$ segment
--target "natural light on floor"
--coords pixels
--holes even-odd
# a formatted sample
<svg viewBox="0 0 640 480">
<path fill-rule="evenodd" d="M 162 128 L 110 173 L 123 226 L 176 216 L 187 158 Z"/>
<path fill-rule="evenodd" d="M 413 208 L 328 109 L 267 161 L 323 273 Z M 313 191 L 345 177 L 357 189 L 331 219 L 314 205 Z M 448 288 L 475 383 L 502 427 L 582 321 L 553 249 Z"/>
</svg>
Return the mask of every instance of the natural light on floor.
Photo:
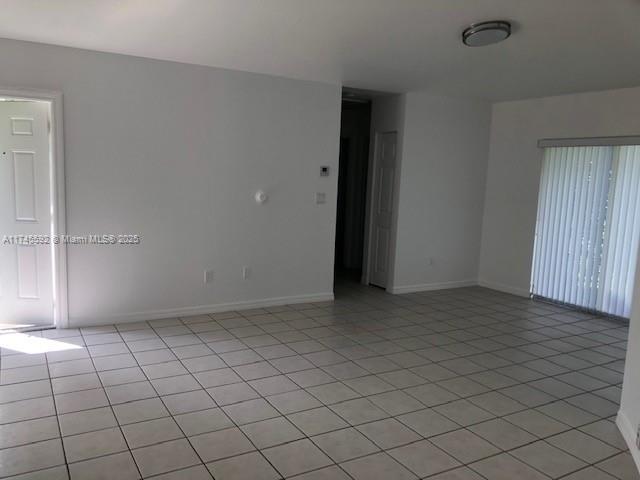
<svg viewBox="0 0 640 480">
<path fill-rule="evenodd" d="M 29 354 L 36 354 L 84 348 L 77 345 L 56 340 L 39 337 L 23 333 L 14 333 L 10 334 L 0 335 L 0 348 L 13 350 L 19 352 Z"/>
</svg>

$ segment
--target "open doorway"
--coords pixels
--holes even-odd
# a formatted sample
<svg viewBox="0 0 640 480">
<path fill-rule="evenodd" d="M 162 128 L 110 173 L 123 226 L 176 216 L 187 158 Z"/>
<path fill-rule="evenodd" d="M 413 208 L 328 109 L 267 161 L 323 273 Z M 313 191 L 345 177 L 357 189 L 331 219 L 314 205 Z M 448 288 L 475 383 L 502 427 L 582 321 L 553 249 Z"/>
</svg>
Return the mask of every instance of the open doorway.
<svg viewBox="0 0 640 480">
<path fill-rule="evenodd" d="M 35 329 L 56 326 L 66 326 L 66 264 L 64 240 L 61 236 L 64 231 L 64 203 L 61 118 L 61 95 L 54 93 L 43 93 L 0 90 L 0 221 L 0 332 Z"/>
<path fill-rule="evenodd" d="M 363 269 L 363 255 L 365 240 L 365 226 L 367 195 L 367 181 L 369 158 L 371 112 L 371 99 L 365 94 L 345 89 L 343 93 L 341 119 L 339 168 L 334 270 L 335 283 L 350 282 L 360 282 Z"/>
<path fill-rule="evenodd" d="M 396 119 L 399 113 L 400 103 L 397 95 L 386 93 L 344 88 L 342 100 L 340 143 L 334 273 L 334 286 L 347 284 L 353 286 L 356 282 L 388 289 L 392 286 L 393 270 L 393 258 L 398 182 L 397 168 L 400 155 L 398 151 L 398 131 L 400 127 Z"/>
</svg>

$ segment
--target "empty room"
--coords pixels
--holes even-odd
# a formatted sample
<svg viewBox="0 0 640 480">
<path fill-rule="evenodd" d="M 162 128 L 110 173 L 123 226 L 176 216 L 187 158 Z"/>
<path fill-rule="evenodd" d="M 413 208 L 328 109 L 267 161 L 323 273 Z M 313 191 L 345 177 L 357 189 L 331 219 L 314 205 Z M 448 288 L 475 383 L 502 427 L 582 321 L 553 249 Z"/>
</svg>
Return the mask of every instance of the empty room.
<svg viewBox="0 0 640 480">
<path fill-rule="evenodd" d="M 640 2 L 630 0 L 4 0 L 0 26 L 0 480 L 640 480 Z"/>
</svg>

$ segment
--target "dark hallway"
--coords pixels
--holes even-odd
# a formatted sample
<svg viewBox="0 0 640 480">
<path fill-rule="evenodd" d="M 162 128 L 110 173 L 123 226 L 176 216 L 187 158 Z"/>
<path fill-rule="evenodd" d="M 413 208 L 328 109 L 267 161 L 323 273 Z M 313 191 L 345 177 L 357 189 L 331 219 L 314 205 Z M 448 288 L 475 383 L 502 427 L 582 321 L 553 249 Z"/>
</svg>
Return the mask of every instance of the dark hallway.
<svg viewBox="0 0 640 480">
<path fill-rule="evenodd" d="M 342 104 L 339 171 L 338 184 L 338 197 L 334 271 L 336 279 L 355 281 L 359 281 L 362 273 L 366 203 L 367 175 L 369 156 L 371 101 L 354 97 L 344 97 Z"/>
</svg>

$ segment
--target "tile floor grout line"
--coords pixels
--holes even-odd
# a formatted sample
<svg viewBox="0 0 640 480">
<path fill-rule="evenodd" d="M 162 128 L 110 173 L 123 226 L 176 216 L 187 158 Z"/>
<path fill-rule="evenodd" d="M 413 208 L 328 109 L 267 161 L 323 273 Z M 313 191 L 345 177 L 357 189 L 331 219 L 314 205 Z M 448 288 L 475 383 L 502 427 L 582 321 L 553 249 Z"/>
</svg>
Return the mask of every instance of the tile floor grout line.
<svg viewBox="0 0 640 480">
<path fill-rule="evenodd" d="M 327 327 L 321 324 L 317 327 L 309 327 L 312 328 L 326 328 L 332 331 L 334 335 L 319 337 L 310 337 L 308 341 L 314 341 L 320 343 L 323 347 L 325 349 L 320 351 L 332 352 L 338 355 L 342 355 L 342 353 L 338 350 L 343 349 L 345 350 L 351 347 L 337 347 L 335 343 L 330 342 L 324 339 L 329 339 L 333 338 L 337 339 L 341 337 L 348 339 L 353 342 L 353 347 L 360 346 L 366 349 L 372 342 L 360 342 L 352 339 L 357 338 L 357 335 L 347 335 L 344 330 L 336 328 L 332 330 L 331 326 L 336 326 L 330 324 Z M 521 343 L 512 345 L 503 344 L 505 347 L 495 350 L 490 350 L 482 349 L 475 353 L 471 353 L 466 355 L 461 355 L 455 352 L 451 352 L 453 355 L 452 359 L 457 359 L 487 354 L 497 351 L 501 351 L 516 350 L 526 345 L 531 345 L 535 343 L 543 343 L 553 341 L 562 338 L 575 338 L 585 336 L 585 341 L 592 332 L 588 331 L 578 334 L 574 333 L 563 337 L 548 337 L 547 340 L 542 340 L 538 342 L 532 342 L 525 339 L 527 338 L 522 338 L 522 340 L 526 340 Z M 577 393 L 569 396 L 562 396 L 558 397 L 543 390 L 544 393 L 555 399 L 546 403 L 541 404 L 534 406 L 523 405 L 523 411 L 534 410 L 543 406 L 565 400 L 587 394 L 595 395 L 603 400 L 610 401 L 607 397 L 602 397 L 593 393 L 602 390 L 607 390 L 618 385 L 618 383 L 612 384 L 605 382 L 610 386 L 585 390 L 585 389 L 565 382 L 561 380 L 557 380 L 564 384 L 581 390 L 581 393 Z M 600 348 L 595 346 L 587 347 L 582 346 L 582 347 L 574 349 L 569 352 L 563 352 L 561 351 L 556 354 L 543 356 L 535 355 L 533 360 L 527 360 L 520 362 L 514 362 L 508 359 L 504 359 L 510 364 L 508 366 L 524 364 L 538 360 L 567 355 L 571 356 L 571 353 L 594 350 L 596 348 Z M 462 340 L 451 337 L 451 342 L 447 344 L 448 345 L 452 345 L 456 344 L 461 345 L 467 345 L 475 349 L 475 347 L 469 343 L 475 340 L 489 339 L 495 337 L 512 335 L 510 336 L 518 336 L 513 332 L 509 333 L 505 332 L 499 332 L 501 333 L 491 336 L 479 336 L 479 338 Z M 426 348 L 440 348 L 446 345 L 431 345 L 432 346 L 410 349 L 394 341 L 395 339 L 389 339 L 376 335 L 370 331 L 365 334 L 370 334 L 376 336 L 380 341 L 372 343 L 389 342 L 399 345 L 397 346 L 407 353 Z M 517 381 L 515 385 L 527 385 L 530 383 L 552 378 L 570 373 L 577 372 L 578 370 L 559 365 L 559 368 L 562 368 L 568 372 L 553 374 L 555 375 L 547 375 L 541 372 L 536 372 L 542 375 L 541 378 L 527 382 Z M 456 375 L 451 379 L 467 379 L 471 381 L 476 381 L 472 378 L 468 378 L 478 373 L 495 370 L 495 368 L 487 368 L 485 365 L 479 364 L 472 359 L 467 360 L 482 368 L 482 370 L 478 372 L 463 374 L 456 371 L 451 372 Z M 444 403 L 444 404 L 462 400 L 468 401 L 480 395 L 493 392 L 499 392 L 500 388 L 492 389 L 473 395 L 464 395 L 462 396 L 453 391 L 452 394 L 461 398 Z M 128 342 L 120 335 L 123 344 L 125 345 L 132 355 L 138 366 L 143 372 L 148 379 L 147 381 L 156 392 L 157 397 L 162 400 L 161 396 L 158 393 L 155 386 L 142 367 L 133 353 L 128 347 Z M 586 361 L 587 363 L 591 363 L 591 366 L 585 367 L 582 369 L 585 370 L 592 369 L 598 367 L 607 368 L 603 365 L 611 365 L 618 364 L 621 360 L 614 357 L 611 358 L 613 359 L 607 362 L 594 363 L 590 361 Z M 207 390 L 194 375 L 201 372 L 192 372 L 185 366 L 183 361 L 185 358 L 178 357 L 177 360 L 171 360 L 174 361 L 179 362 L 186 371 L 187 372 L 181 375 L 188 375 L 196 380 L 196 382 L 201 385 L 201 389 L 204 390 L 208 394 Z M 173 335 L 163 336 L 158 334 L 153 325 L 148 324 L 151 330 L 152 329 L 167 348 L 170 351 L 175 355 L 174 348 L 178 348 L 183 345 L 171 347 L 169 345 L 164 339 L 168 337 L 178 336 L 180 335 Z M 576 427 L 568 426 L 570 431 L 580 430 L 579 429 L 591 424 L 601 421 L 608 417 L 601 417 L 600 414 L 592 414 L 587 411 L 585 412 L 595 416 L 595 421 Z M 200 339 L 201 344 L 211 348 L 198 334 L 189 328 L 191 324 L 187 324 L 180 318 L 176 319 L 188 330 L 191 331 L 188 335 L 193 335 Z M 443 335 L 447 336 L 446 333 L 450 333 L 453 331 L 463 331 L 472 328 L 476 330 L 484 326 L 480 324 L 475 327 L 461 327 L 454 330 L 449 330 L 443 333 L 442 331 L 429 334 L 430 335 Z M 372 376 L 382 380 L 380 376 L 386 372 L 380 372 L 376 373 L 369 371 L 369 375 L 357 376 L 353 378 L 363 378 L 368 376 Z M 446 380 L 432 381 L 423 377 L 425 382 L 419 385 L 435 385 L 440 386 L 440 383 Z M 223 330 L 240 342 L 244 344 L 242 340 L 244 338 L 250 338 L 251 336 L 238 337 L 229 330 L 223 327 Z M 397 364 L 398 368 L 391 371 L 392 372 L 406 371 L 411 372 L 411 368 L 418 368 L 416 367 L 405 367 L 401 364 Z M 390 359 L 386 358 L 393 354 L 383 354 L 372 350 L 372 354 L 369 358 L 373 358 L 377 357 Z M 318 370 L 323 371 L 330 376 L 333 376 L 322 367 L 331 367 L 333 364 L 319 366 L 315 364 L 313 368 L 307 369 L 309 370 L 320 369 Z M 260 353 L 255 349 L 263 348 L 263 345 L 255 346 L 246 345 L 246 350 L 250 350 L 261 357 Z M 402 392 L 406 394 L 405 390 L 412 387 L 406 387 L 402 388 L 395 385 L 390 385 L 393 387 L 389 392 Z M 439 365 L 440 363 L 449 361 L 449 359 L 440 360 L 435 362 L 427 358 L 424 359 L 428 362 L 423 365 Z M 543 328 L 555 328 L 553 327 L 544 326 L 536 329 L 521 329 L 516 333 L 524 333 L 529 332 Z M 351 379 L 351 378 L 344 378 L 335 380 L 345 387 L 350 388 L 346 382 Z M 258 392 L 256 392 L 259 398 L 264 400 L 270 404 L 268 396 L 271 396 Z M 359 398 L 367 399 L 372 396 L 377 395 L 377 393 L 367 395 L 363 394 L 356 390 Z M 357 365 L 356 358 L 352 358 L 347 355 L 344 360 L 353 364 Z M 279 343 L 265 346 L 282 345 L 286 345 L 292 342 L 286 342 L 274 337 Z M 333 411 L 332 406 L 337 403 L 324 404 L 321 400 L 323 407 Z M 605 343 L 599 342 L 601 347 L 621 342 L 617 341 L 615 342 Z M 247 365 L 251 365 L 251 363 L 247 364 L 243 364 L 227 367 L 234 371 L 236 367 Z M 100 372 L 95 371 L 96 375 L 105 389 L 102 379 L 99 374 Z M 243 378 L 241 382 L 237 382 L 249 385 L 252 380 L 246 380 Z M 307 391 L 307 388 L 313 388 L 309 386 L 305 388 L 298 384 L 299 390 L 302 391 Z M 550 436 L 540 438 L 535 435 L 534 436 L 539 439 L 535 441 L 544 441 L 548 444 L 544 439 L 552 437 Z M 430 410 L 435 407 L 424 405 L 424 408 L 419 410 Z M 289 374 L 294 373 L 294 372 L 285 373 L 281 372 L 282 376 L 289 378 Z M 491 415 L 492 419 L 503 418 L 489 412 Z M 414 326 L 422 326 L 422 322 L 419 323 L 415 322 L 410 322 Z M 271 362 L 274 358 L 268 359 L 265 358 L 264 361 L 271 365 Z M 309 330 L 309 328 L 302 328 L 294 331 L 302 332 L 305 330 Z M 224 360 L 214 351 L 211 352 L 224 362 Z M 583 319 L 579 319 L 571 323 L 578 323 L 585 320 Z M 569 403 L 575 409 L 582 410 L 581 408 Z M 392 330 L 393 327 L 386 326 L 385 330 Z M 351 428 L 355 428 L 355 425 L 350 425 L 344 429 Z M 285 414 L 279 412 L 281 417 L 287 418 Z M 90 353 L 91 361 L 93 363 L 94 356 Z M 405 325 L 397 328 L 409 328 L 409 326 Z M 265 378 L 270 378 L 281 375 L 272 375 L 274 376 L 262 377 Z M 305 353 L 296 355 L 304 358 Z M 607 328 L 599 330 L 600 332 L 611 329 Z M 311 438 L 302 432 L 306 438 L 311 440 Z M 170 376 L 168 377 L 160 377 L 157 379 L 166 378 L 173 378 Z M 442 385 L 441 388 L 448 390 L 446 386 Z M 86 348 L 90 352 L 91 344 Z M 397 416 L 390 414 L 390 418 L 394 418 Z M 287 358 L 288 356 L 276 357 L 275 358 Z M 467 427 L 461 427 L 460 429 L 468 430 Z M 580 432 L 582 433 L 591 436 L 588 432 Z M 576 357 L 578 360 L 585 361 L 584 359 L 580 359 L 580 357 Z M 125 385 L 126 384 L 110 385 L 111 386 Z M 270 333 L 266 331 L 265 335 L 270 335 Z M 101 355 L 97 357 L 103 357 L 109 355 Z M 543 412 L 538 412 L 542 415 L 546 416 Z M 551 313 L 548 315 L 554 315 L 557 313 Z M 463 321 L 466 317 L 460 317 Z M 406 336 L 400 338 L 411 338 Z M 478 404 L 476 407 L 482 409 Z M 230 420 L 235 424 L 236 422 L 231 419 Z M 313 316 L 308 318 L 313 320 Z M 158 364 L 167 363 L 168 362 L 162 362 Z M 598 380 L 596 376 L 593 380 Z M 606 354 L 599 353 L 602 355 L 606 356 Z M 236 428 L 240 427 L 237 423 Z M 286 330 L 290 332 L 295 330 Z M 615 373 L 617 371 L 613 370 L 611 371 Z M 49 382 L 51 383 L 51 378 L 49 378 Z M 313 396 L 313 393 L 307 392 Z M 621 454 L 619 452 L 613 455 Z M 497 323 L 502 321 L 496 320 Z M 122 332 L 116 331 L 117 334 Z M 96 344 L 100 346 L 104 344 Z M 253 362 L 257 364 L 261 362 Z M 486 384 L 482 386 L 486 388 Z M 509 387 L 501 387 L 503 389 Z M 421 403 L 419 399 L 417 403 Z M 172 414 L 170 418 L 174 418 Z M 522 322 L 522 319 L 517 320 Z M 260 327 L 257 324 L 254 326 Z M 209 371 L 216 371 L 214 370 L 206 370 Z M 215 400 L 213 404 L 216 404 Z M 338 402 L 339 404 L 344 402 Z M 303 371 L 308 371 L 306 370 L 300 370 Z M 452 319 L 447 320 L 451 321 Z M 565 325 L 566 323 L 561 324 Z M 516 403 L 519 403 L 515 400 Z M 588 321 L 594 320 L 592 319 Z"/>
<path fill-rule="evenodd" d="M 150 380 L 149 381 L 147 375 L 144 371 L 138 360 L 130 349 L 128 345 L 126 345 L 129 351 L 132 356 L 138 367 L 146 378 L 151 387 L 156 393 L 156 397 L 152 398 L 158 398 L 162 404 L 169 415 L 169 417 L 160 417 L 163 418 L 170 418 L 175 423 L 182 433 L 184 438 L 187 442 L 189 446 L 200 461 L 204 468 L 207 468 L 205 463 L 197 451 L 192 444 L 188 437 L 179 423 L 175 420 L 174 416 L 171 411 L 167 406 L 162 397 L 158 392 L 156 388 Z M 146 478 L 142 475 L 142 471 L 138 463 L 138 462 L 133 454 L 133 449 L 129 448 L 130 453 L 140 472 L 142 478 Z M 135 423 L 143 423 L 147 421 L 152 421 L 156 419 L 152 419 L 150 420 L 145 420 Z M 147 448 L 153 445 L 146 445 L 138 448 Z M 159 475 L 171 472 L 161 472 L 157 474 Z M 167 442 L 181 440 L 183 439 L 174 439 Z M 168 443 L 166 442 L 159 442 L 154 445 L 158 445 L 162 443 Z M 120 424 L 120 423 L 116 416 L 117 423 Z M 195 465 L 190 466 L 185 468 L 190 468 L 194 466 Z M 130 403 L 129 401 L 124 403 Z M 152 329 L 151 325 L 149 325 Z"/>
<path fill-rule="evenodd" d="M 60 417 L 58 414 L 58 410 L 57 405 L 55 401 L 55 397 L 53 387 L 53 383 L 50 374 L 49 365 L 47 357 L 45 352 L 44 356 L 48 373 L 49 371 L 49 386 L 51 393 L 51 401 L 53 406 L 59 437 L 60 446 L 62 450 L 64 462 L 65 462 L 65 468 L 68 476 L 71 476 L 69 467 L 69 463 L 67 458 L 67 454 L 63 439 L 62 432 L 62 428 L 60 424 Z"/>
<path fill-rule="evenodd" d="M 128 450 L 127 450 L 135 466 L 137 471 L 142 479 L 142 473 L 133 456 L 132 452 L 121 425 L 117 419 L 113 405 L 107 393 L 107 389 L 104 384 L 102 380 L 95 367 L 95 363 L 93 358 L 89 352 L 89 357 L 94 367 L 94 370 L 99 381 L 103 392 L 107 401 L 108 406 L 115 421 L 118 430 L 126 445 Z M 108 454 L 93 458 L 91 460 L 98 458 L 105 457 L 116 454 L 122 453 L 124 452 L 116 452 L 114 453 Z M 85 336 L 80 329 L 80 333 L 84 341 L 85 340 Z M 114 427 L 106 427 L 109 428 L 116 428 Z M 120 337 L 119 333 L 116 334 Z M 103 407 L 97 407 L 100 408 L 105 408 Z M 81 461 L 86 461 L 86 459 Z"/>
<path fill-rule="evenodd" d="M 273 468 L 276 473 L 280 471 L 271 462 L 262 451 L 262 449 L 258 448 L 254 442 L 249 436 L 245 434 L 240 425 L 230 416 L 224 410 L 221 405 L 218 404 L 215 400 L 209 393 L 206 388 L 202 387 L 206 393 L 213 402 L 223 413 L 240 433 L 240 434 L 250 442 L 256 452 Z M 195 448 L 191 443 L 188 436 L 186 437 L 190 444 L 192 448 L 196 453 L 207 470 L 209 470 L 206 462 L 204 462 L 200 455 Z M 208 463 L 213 463 L 225 459 L 225 458 L 220 458 Z M 189 371 L 181 361 L 179 360 L 181 364 L 185 370 Z M 233 455 L 226 458 L 233 458 L 239 455 Z M 338 465 L 331 459 L 330 459 L 334 465 Z M 194 377 L 198 383 L 200 383 L 198 379 Z M 182 324 L 182 321 L 179 317 L 179 320 Z M 178 424 L 179 428 L 183 428 Z M 304 432 L 300 432 L 304 435 Z M 244 452 L 247 453 L 252 453 L 250 452 Z M 172 413 L 169 411 L 170 415 Z M 221 360 L 224 362 L 224 359 Z M 205 435 L 206 433 L 201 434 Z M 213 477 L 213 474 L 210 475 Z M 284 478 L 284 475 L 281 476 Z M 162 402 L 162 397 L 161 400 Z M 240 403 L 242 402 L 237 402 Z M 173 419 L 173 414 L 172 417 Z M 239 454 L 242 455 L 244 454 Z M 326 457 L 329 458 L 331 457 Z"/>
</svg>

